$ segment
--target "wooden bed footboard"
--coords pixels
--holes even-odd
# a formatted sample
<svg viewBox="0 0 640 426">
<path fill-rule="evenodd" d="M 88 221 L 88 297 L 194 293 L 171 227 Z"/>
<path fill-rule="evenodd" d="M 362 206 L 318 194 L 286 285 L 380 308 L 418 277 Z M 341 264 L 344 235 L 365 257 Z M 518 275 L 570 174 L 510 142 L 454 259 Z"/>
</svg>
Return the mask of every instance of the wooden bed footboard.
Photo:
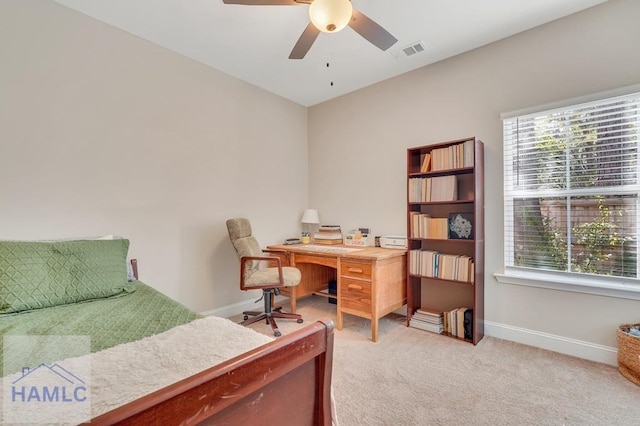
<svg viewBox="0 0 640 426">
<path fill-rule="evenodd" d="M 333 346 L 333 322 L 326 318 L 298 330 L 181 381 L 166 387 L 91 420 L 91 424 L 180 425 L 204 424 L 221 425 L 255 425 L 274 424 L 307 425 L 332 425 L 331 381 Z"/>
</svg>

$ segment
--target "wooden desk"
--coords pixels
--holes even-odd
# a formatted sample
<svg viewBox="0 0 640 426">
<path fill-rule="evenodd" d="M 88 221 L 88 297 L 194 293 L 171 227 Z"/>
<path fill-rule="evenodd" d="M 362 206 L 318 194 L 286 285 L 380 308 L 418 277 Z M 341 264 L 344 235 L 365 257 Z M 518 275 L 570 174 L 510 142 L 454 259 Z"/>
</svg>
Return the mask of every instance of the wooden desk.
<svg viewBox="0 0 640 426">
<path fill-rule="evenodd" d="M 282 293 L 290 298 L 291 312 L 295 313 L 297 298 L 313 294 L 329 297 L 326 289 L 329 280 L 337 280 L 337 314 L 336 329 L 343 329 L 343 313 L 371 319 L 372 341 L 377 342 L 378 322 L 380 318 L 401 307 L 406 303 L 406 251 L 373 247 L 357 247 L 338 245 L 327 246 L 311 245 L 273 245 L 267 249 L 287 252 L 290 266 L 295 266 L 302 271 L 302 281 L 298 286 L 283 288 Z M 348 249 L 348 251 L 340 251 L 331 249 Z"/>
</svg>

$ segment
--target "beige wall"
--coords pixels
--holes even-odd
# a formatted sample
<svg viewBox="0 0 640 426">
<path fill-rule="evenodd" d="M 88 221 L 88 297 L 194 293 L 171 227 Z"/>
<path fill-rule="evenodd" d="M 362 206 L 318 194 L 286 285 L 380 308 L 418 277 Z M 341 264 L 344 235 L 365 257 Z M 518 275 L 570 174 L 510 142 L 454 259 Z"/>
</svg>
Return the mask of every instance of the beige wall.
<svg viewBox="0 0 640 426">
<path fill-rule="evenodd" d="M 236 215 L 251 218 L 258 238 L 267 245 L 299 233 L 299 219 L 307 200 L 307 109 L 47 0 L 1 0 L 0 11 L 0 239 L 30 239 L 118 234 L 131 239 L 130 253 L 139 259 L 142 279 L 190 308 L 202 311 L 230 305 L 255 296 L 239 291 L 239 264 L 226 234 L 225 220 Z"/>
<path fill-rule="evenodd" d="M 615 330 L 619 323 L 639 321 L 640 302 L 497 283 L 492 274 L 503 272 L 503 237 L 502 132 L 501 113 L 611 89 L 640 82 L 640 26 L 636 23 L 640 13 L 640 2 L 633 0 L 613 0 L 602 5 L 427 67 L 406 74 L 311 108 L 309 112 L 310 203 L 317 206 L 324 221 L 339 223 L 346 228 L 365 225 L 372 226 L 376 234 L 406 234 L 406 148 L 476 135 L 485 142 L 486 196 L 486 319 L 494 325 L 492 330 L 531 336 L 530 342 L 547 334 L 615 348 Z"/>
</svg>

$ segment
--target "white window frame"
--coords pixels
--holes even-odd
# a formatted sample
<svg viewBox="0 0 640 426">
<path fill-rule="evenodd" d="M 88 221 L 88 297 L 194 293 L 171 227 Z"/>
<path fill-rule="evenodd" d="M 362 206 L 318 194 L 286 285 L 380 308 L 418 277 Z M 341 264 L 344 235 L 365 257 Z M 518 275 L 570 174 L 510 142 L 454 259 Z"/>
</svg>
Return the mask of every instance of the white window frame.
<svg viewBox="0 0 640 426">
<path fill-rule="evenodd" d="M 507 258 L 514 253 L 509 253 L 509 248 L 512 244 L 507 241 L 507 234 L 503 228 L 503 236 L 505 247 L 505 251 L 503 259 L 504 272 L 493 274 L 497 281 L 501 283 L 527 286 L 557 290 L 590 294 L 627 299 L 640 300 L 640 278 L 614 277 L 559 271 L 552 271 L 521 267 L 507 266 Z M 536 107 L 502 114 L 502 120 L 534 113 L 572 106 L 640 92 L 640 84 L 617 89 Z M 513 216 L 512 205 L 505 200 L 505 220 Z"/>
</svg>

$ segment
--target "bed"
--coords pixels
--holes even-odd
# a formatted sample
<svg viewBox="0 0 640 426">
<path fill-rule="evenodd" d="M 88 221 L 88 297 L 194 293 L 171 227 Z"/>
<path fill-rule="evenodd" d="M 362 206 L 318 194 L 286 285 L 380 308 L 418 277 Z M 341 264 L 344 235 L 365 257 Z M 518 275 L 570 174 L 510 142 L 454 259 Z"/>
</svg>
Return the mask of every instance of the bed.
<svg viewBox="0 0 640 426">
<path fill-rule="evenodd" d="M 29 364 L 78 372 L 83 365 L 90 367 L 90 411 L 77 418 L 95 424 L 263 424 L 273 422 L 301 425 L 327 425 L 335 422 L 331 397 L 333 323 L 326 318 L 276 340 L 222 318 L 204 317 L 189 310 L 141 282 L 126 280 L 126 258 L 129 241 L 101 242 L 83 240 L 51 243 L 0 242 L 0 328 L 2 339 L 3 358 L 3 420 L 8 421 L 17 412 L 21 419 L 35 406 L 24 386 L 16 393 L 15 387 L 35 376 L 39 368 L 17 368 L 29 358 Z M 22 355 L 21 336 L 87 335 L 91 335 L 90 354 L 74 352 L 74 348 L 62 345 L 39 352 L 29 348 Z M 92 289 L 88 298 L 78 301 L 77 288 L 60 290 L 60 281 L 77 286 L 98 270 L 98 282 L 105 276 L 119 276 L 115 290 Z M 16 288 L 35 282 L 46 282 L 53 268 L 57 277 L 45 287 L 50 294 L 43 298 L 22 295 L 15 298 Z M 15 270 L 34 269 L 34 263 L 47 273 L 21 274 L 16 281 Z M 69 299 L 69 291 L 74 302 L 60 303 L 56 298 L 64 292 Z M 44 390 L 48 382 L 39 379 L 38 385 Z M 7 411 L 8 405 L 17 407 L 15 412 Z M 60 404 L 71 411 L 73 404 Z M 5 358 L 17 360 L 10 366 Z M 65 413 L 62 418 L 66 420 L 73 413 Z"/>
</svg>

